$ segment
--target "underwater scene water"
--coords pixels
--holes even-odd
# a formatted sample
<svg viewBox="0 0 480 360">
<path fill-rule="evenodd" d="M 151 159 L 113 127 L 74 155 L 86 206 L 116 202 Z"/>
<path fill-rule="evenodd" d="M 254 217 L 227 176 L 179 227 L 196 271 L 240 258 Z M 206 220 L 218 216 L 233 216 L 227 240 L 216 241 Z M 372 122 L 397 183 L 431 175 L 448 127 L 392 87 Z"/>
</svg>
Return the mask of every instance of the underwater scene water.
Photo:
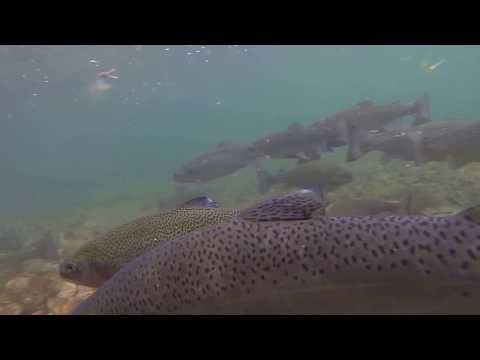
<svg viewBox="0 0 480 360">
<path fill-rule="evenodd" d="M 0 314 L 185 314 L 448 313 L 480 313 L 480 275 L 480 101 L 479 46 L 306 46 L 226 45 L 34 46 L 0 46 Z"/>
</svg>

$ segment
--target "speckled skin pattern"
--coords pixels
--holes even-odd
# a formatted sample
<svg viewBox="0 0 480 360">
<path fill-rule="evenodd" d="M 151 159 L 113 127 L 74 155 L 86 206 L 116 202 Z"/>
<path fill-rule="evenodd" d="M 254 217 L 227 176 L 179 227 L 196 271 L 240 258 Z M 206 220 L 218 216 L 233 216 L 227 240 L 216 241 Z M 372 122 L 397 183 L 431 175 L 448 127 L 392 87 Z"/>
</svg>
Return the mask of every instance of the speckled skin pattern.
<svg viewBox="0 0 480 360">
<path fill-rule="evenodd" d="M 270 208 L 267 201 L 229 221 L 194 231 L 147 252 L 127 265 L 74 310 L 72 314 L 259 314 L 388 313 L 480 313 L 479 271 L 478 260 L 480 253 L 480 208 L 472 208 L 455 215 L 443 217 L 413 216 L 358 217 L 309 217 L 315 209 L 315 201 L 301 194 L 290 198 L 272 199 Z"/>
<path fill-rule="evenodd" d="M 103 283 L 124 265 L 147 250 L 175 237 L 205 226 L 229 220 L 239 212 L 233 209 L 213 208 L 181 208 L 161 212 L 155 215 L 143 217 L 117 227 L 82 247 L 71 258 L 64 260 L 60 266 L 60 275 L 67 280 L 84 285 L 96 287 Z"/>
</svg>

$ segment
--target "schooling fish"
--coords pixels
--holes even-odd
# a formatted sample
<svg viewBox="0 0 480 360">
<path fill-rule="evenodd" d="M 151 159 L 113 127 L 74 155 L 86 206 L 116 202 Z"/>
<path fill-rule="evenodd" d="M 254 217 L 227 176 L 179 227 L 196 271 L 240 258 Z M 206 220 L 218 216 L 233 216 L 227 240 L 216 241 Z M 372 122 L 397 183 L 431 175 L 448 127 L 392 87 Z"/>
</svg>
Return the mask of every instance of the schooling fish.
<svg viewBox="0 0 480 360">
<path fill-rule="evenodd" d="M 407 161 L 414 161 L 417 166 L 421 165 L 428 161 L 438 161 L 445 160 L 447 155 L 441 151 L 436 150 L 434 146 L 429 144 L 437 143 L 436 139 L 443 139 L 445 134 L 449 134 L 465 127 L 466 123 L 462 121 L 439 121 L 437 122 L 429 122 L 406 129 L 388 131 L 376 134 L 372 134 L 365 131 L 354 125 L 349 125 L 349 139 L 347 151 L 347 161 L 353 161 L 358 159 L 372 151 L 380 151 L 384 153 L 385 159 L 399 159 Z"/>
<path fill-rule="evenodd" d="M 326 117 L 323 121 L 318 123 L 336 130 L 341 140 L 349 142 L 348 125 L 354 125 L 361 129 L 368 131 L 384 131 L 387 125 L 400 118 L 410 115 L 415 115 L 423 121 L 430 118 L 429 102 L 427 94 L 422 95 L 414 103 L 406 105 L 402 104 L 397 101 L 387 105 L 379 105 L 369 100 L 360 102 L 349 108 L 345 109 Z"/>
<path fill-rule="evenodd" d="M 440 159 L 449 161 L 450 168 L 459 168 L 471 162 L 480 162 L 480 151 L 479 147 L 480 141 L 480 122 L 476 122 L 444 133 L 437 137 L 428 139 L 425 142 L 425 147 L 430 150 L 432 158 L 436 160 Z"/>
<path fill-rule="evenodd" d="M 232 220 L 194 231 L 148 251 L 125 266 L 91 296 L 74 309 L 72 314 L 288 314 L 379 313 L 480 313 L 480 207 L 473 207 L 454 215 L 438 217 L 423 216 L 349 217 L 330 217 L 322 215 L 323 205 L 311 191 L 300 191 L 286 196 L 270 199 L 242 212 Z"/>
<path fill-rule="evenodd" d="M 189 201 L 179 208 L 163 211 L 155 215 L 143 217 L 117 227 L 98 238 L 88 243 L 81 248 L 71 257 L 63 261 L 60 265 L 59 270 L 61 277 L 72 282 L 93 287 L 98 287 L 108 279 L 124 265 L 147 250 L 179 235 L 185 234 L 198 228 L 228 220 L 237 214 L 237 210 L 221 208 L 210 198 L 201 196 Z"/>
<path fill-rule="evenodd" d="M 182 182 L 186 183 L 191 182 L 209 181 L 223 176 L 231 174 L 244 167 L 250 164 L 254 164 L 257 155 L 253 148 L 249 146 L 220 143 L 214 151 L 205 153 L 189 161 L 181 166 L 175 173 L 173 177 L 176 182 Z"/>
<path fill-rule="evenodd" d="M 332 152 L 334 147 L 345 145 L 345 143 L 340 141 L 336 136 L 336 132 L 327 127 L 321 125 L 313 127 L 306 127 L 298 123 L 294 123 L 289 126 L 287 130 L 273 133 L 259 139 L 253 143 L 253 147 L 260 156 L 272 158 L 289 159 L 298 159 L 300 163 L 320 159 L 321 152 Z"/>
<path fill-rule="evenodd" d="M 318 161 L 314 161 L 297 166 L 289 170 L 280 170 L 276 175 L 272 175 L 264 170 L 257 170 L 258 191 L 262 194 L 266 193 L 274 184 L 282 184 L 287 188 L 306 188 L 317 191 L 320 194 L 326 191 L 330 191 L 342 185 L 349 183 L 353 180 L 353 176 L 350 170 L 340 166 L 329 164 L 325 164 Z"/>
</svg>

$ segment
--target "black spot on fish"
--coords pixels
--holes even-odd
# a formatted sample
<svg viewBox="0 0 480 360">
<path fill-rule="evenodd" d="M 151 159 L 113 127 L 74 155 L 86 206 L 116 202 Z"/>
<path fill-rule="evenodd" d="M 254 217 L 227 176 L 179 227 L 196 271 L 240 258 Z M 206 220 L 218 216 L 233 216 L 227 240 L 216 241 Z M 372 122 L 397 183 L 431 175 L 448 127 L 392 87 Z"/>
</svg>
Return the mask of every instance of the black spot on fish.
<svg viewBox="0 0 480 360">
<path fill-rule="evenodd" d="M 476 260 L 477 258 L 477 257 L 473 252 L 473 251 L 469 249 L 468 248 L 467 253 L 472 260 Z"/>
</svg>

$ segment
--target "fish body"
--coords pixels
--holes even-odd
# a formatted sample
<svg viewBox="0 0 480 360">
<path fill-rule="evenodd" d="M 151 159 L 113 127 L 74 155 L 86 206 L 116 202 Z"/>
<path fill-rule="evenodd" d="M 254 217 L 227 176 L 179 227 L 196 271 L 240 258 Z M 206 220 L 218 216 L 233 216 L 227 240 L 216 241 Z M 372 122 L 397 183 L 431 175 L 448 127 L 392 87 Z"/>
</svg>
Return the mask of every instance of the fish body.
<svg viewBox="0 0 480 360">
<path fill-rule="evenodd" d="M 361 216 L 380 215 L 407 214 L 409 213 L 408 204 L 411 199 L 408 197 L 403 201 L 389 201 L 365 198 L 359 199 L 348 197 L 341 197 L 335 201 L 326 208 L 326 212 L 327 216 Z"/>
<path fill-rule="evenodd" d="M 182 208 L 166 210 L 154 215 L 142 217 L 117 227 L 81 247 L 73 256 L 63 261 L 60 265 L 59 274 L 66 280 L 86 286 L 97 287 L 106 281 L 124 265 L 154 246 L 161 244 L 179 235 L 185 234 L 201 227 L 231 219 L 238 211 L 234 209 L 201 207 Z"/>
<path fill-rule="evenodd" d="M 276 175 L 272 175 L 264 170 L 257 170 L 258 190 L 261 193 L 266 193 L 274 184 L 283 184 L 287 189 L 296 188 L 304 188 L 318 190 L 320 193 L 324 191 L 330 191 L 353 180 L 353 176 L 350 170 L 336 165 L 327 164 L 317 161 L 314 161 L 299 165 L 289 170 L 280 170 Z"/>
<path fill-rule="evenodd" d="M 314 198 L 311 192 L 303 191 L 282 197 L 269 199 L 250 209 L 242 211 L 239 216 L 229 221 L 194 231 L 148 251 L 125 266 L 91 296 L 74 309 L 72 314 L 309 314 L 396 313 L 480 313 L 480 207 L 471 208 L 454 215 L 438 217 L 420 216 L 406 216 L 328 217 L 319 212 L 323 205 Z"/>
<path fill-rule="evenodd" d="M 336 133 L 323 125 L 306 127 L 298 123 L 294 123 L 289 126 L 287 130 L 273 133 L 259 139 L 252 144 L 254 148 L 260 156 L 272 158 L 287 159 L 298 159 L 300 163 L 320 159 L 321 152 L 331 152 L 334 147 L 346 144 L 336 138 Z"/>
<path fill-rule="evenodd" d="M 350 132 L 350 139 L 347 151 L 347 161 L 354 161 L 365 155 L 371 151 L 382 151 L 387 158 L 398 159 L 409 161 L 414 161 L 416 165 L 420 165 L 428 161 L 440 161 L 446 159 L 446 154 L 436 150 L 434 146 L 428 145 L 436 140 L 433 139 L 443 138 L 445 134 L 449 134 L 466 126 L 465 122 L 457 121 L 440 121 L 436 122 L 429 122 L 406 129 L 386 131 L 378 134 L 371 134 L 352 126 Z"/>
<path fill-rule="evenodd" d="M 425 140 L 425 146 L 429 151 L 431 155 L 430 156 L 436 160 L 443 160 L 447 159 L 453 168 L 458 168 L 472 162 L 480 162 L 480 156 L 479 146 L 480 140 L 480 123 L 476 122 L 471 124 L 465 125 L 444 133 L 436 137 L 433 137 Z"/>
<path fill-rule="evenodd" d="M 208 152 L 200 155 L 182 165 L 175 173 L 173 177 L 176 182 L 188 183 L 191 182 L 203 182 L 208 181 L 234 173 L 240 169 L 245 167 L 250 164 L 253 164 L 257 156 L 254 150 L 249 146 L 226 144 L 221 143 L 214 151 Z"/>
<path fill-rule="evenodd" d="M 396 102 L 386 105 L 381 105 L 377 104 L 372 101 L 363 101 L 349 108 L 345 109 L 326 117 L 321 123 L 337 131 L 338 135 L 343 141 L 348 142 L 349 138 L 348 129 L 349 125 L 353 125 L 366 131 L 384 131 L 387 125 L 404 116 L 415 115 L 428 119 L 430 118 L 430 114 L 428 96 L 425 94 L 412 103 L 407 105 Z"/>
</svg>

